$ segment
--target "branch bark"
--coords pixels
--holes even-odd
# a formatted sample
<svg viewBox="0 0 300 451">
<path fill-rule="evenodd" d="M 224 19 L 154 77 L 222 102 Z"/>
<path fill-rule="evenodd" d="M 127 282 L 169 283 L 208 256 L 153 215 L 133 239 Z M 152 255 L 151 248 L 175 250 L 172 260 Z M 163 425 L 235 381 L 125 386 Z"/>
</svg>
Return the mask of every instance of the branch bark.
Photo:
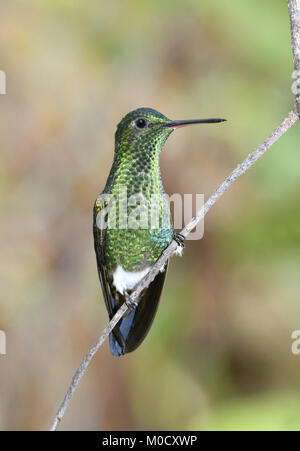
<svg viewBox="0 0 300 451">
<path fill-rule="evenodd" d="M 197 213 L 195 217 L 190 221 L 180 233 L 186 237 L 193 229 L 204 217 L 216 202 L 238 178 L 248 170 L 281 136 L 287 132 L 287 130 L 295 124 L 299 118 L 295 111 L 291 111 L 278 127 L 269 135 L 267 139 L 248 155 L 246 159 L 234 169 Z M 77 387 L 89 364 L 95 354 L 99 349 L 115 326 L 128 310 L 126 304 L 123 304 L 114 316 L 85 356 L 82 361 L 73 378 L 68 390 L 51 426 L 50 431 L 56 430 L 59 423 L 63 417 L 70 401 Z M 175 252 L 178 246 L 176 242 L 172 241 L 148 273 L 139 283 L 131 295 L 133 301 L 137 302 L 140 294 L 151 282 L 158 273 L 165 263 Z"/>
<path fill-rule="evenodd" d="M 287 0 L 290 18 L 292 44 L 294 59 L 294 65 L 297 76 L 297 91 L 295 97 L 295 110 L 291 111 L 276 129 L 269 135 L 267 139 L 248 155 L 246 159 L 234 169 L 222 183 L 208 200 L 181 232 L 184 237 L 188 235 L 198 223 L 202 219 L 233 183 L 261 158 L 268 149 L 298 121 L 300 114 L 300 0 Z M 115 326 L 128 310 L 127 306 L 123 304 L 84 357 L 79 367 L 73 377 L 70 385 L 50 428 L 51 431 L 55 431 L 64 415 L 76 389 L 94 355 L 99 349 Z M 173 240 L 148 273 L 139 283 L 131 295 L 133 301 L 137 302 L 140 294 L 151 282 L 166 262 L 175 252 L 177 248 L 177 243 Z"/>
<path fill-rule="evenodd" d="M 287 0 L 289 12 L 290 20 L 291 35 L 293 55 L 294 61 L 294 67 L 296 76 L 296 80 L 295 109 L 300 117 L 300 0 Z"/>
</svg>

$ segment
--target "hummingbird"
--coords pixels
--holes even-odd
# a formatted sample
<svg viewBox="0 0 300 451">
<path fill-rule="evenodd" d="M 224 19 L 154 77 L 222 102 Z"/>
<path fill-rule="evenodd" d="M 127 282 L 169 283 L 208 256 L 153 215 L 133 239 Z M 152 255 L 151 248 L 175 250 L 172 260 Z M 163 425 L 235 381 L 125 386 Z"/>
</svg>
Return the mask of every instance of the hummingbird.
<svg viewBox="0 0 300 451">
<path fill-rule="evenodd" d="M 134 350 L 142 343 L 150 328 L 157 310 L 167 271 L 167 262 L 150 284 L 141 294 L 137 304 L 131 301 L 130 294 L 134 288 L 147 273 L 174 238 L 180 248 L 184 247 L 184 237 L 179 233 L 174 233 L 170 209 L 165 194 L 160 172 L 159 157 L 163 146 L 170 134 L 177 128 L 193 124 L 224 122 L 225 119 L 216 118 L 173 121 L 152 108 L 139 108 L 127 114 L 118 125 L 115 135 L 115 145 L 113 163 L 104 190 L 96 199 L 93 212 L 94 219 L 93 223 L 94 241 L 98 273 L 108 314 L 110 320 L 125 301 L 128 308 L 127 313 L 114 328 L 109 337 L 111 351 L 114 356 L 121 356 Z M 155 209 L 149 209 L 146 203 L 155 198 Z M 154 226 L 148 220 L 150 216 L 156 220 Z M 127 219 L 132 215 L 131 228 Z M 130 202 L 133 196 L 136 202 Z M 145 221 L 141 224 L 142 215 Z M 140 221 L 137 227 L 138 217 Z"/>
</svg>

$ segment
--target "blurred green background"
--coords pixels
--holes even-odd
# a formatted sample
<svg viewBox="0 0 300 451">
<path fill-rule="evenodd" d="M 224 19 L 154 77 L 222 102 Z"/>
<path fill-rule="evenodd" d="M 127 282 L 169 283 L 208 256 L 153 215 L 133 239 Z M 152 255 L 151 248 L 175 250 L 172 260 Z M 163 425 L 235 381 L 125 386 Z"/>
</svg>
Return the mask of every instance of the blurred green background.
<svg viewBox="0 0 300 451">
<path fill-rule="evenodd" d="M 7 333 L 7 356 L 0 356 L 0 429 L 44 429 L 48 427 L 82 357 L 108 320 L 98 280 L 92 238 L 92 211 L 94 199 L 103 188 L 112 161 L 114 134 L 117 122 L 129 111 L 141 106 L 153 107 L 173 119 L 219 116 L 229 119 L 221 126 L 210 125 L 179 130 L 170 137 L 161 156 L 162 175 L 167 193 L 204 193 L 206 199 L 235 166 L 270 133 L 292 107 L 291 76 L 293 69 L 286 1 L 195 0 L 107 1 L 13 0 L 1 3 L 0 30 L 1 48 L 0 69 L 5 70 L 7 78 L 7 95 L 0 96 L 0 171 L 1 235 L 0 285 L 1 289 L 0 328 Z M 93 361 L 82 381 L 60 427 L 68 429 L 300 429 L 300 357 L 291 353 L 291 332 L 300 328 L 299 278 L 300 270 L 300 180 L 299 125 L 296 125 L 244 176 L 226 194 L 206 217 L 204 239 L 188 242 L 183 258 L 172 259 L 159 310 L 149 335 L 138 351 L 119 359 L 112 357 L 107 342 Z"/>
</svg>

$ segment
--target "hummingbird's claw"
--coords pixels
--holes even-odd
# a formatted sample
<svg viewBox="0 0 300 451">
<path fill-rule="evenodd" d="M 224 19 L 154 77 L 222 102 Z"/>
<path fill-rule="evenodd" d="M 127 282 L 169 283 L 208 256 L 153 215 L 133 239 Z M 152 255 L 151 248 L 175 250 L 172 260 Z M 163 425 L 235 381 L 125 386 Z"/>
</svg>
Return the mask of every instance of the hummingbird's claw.
<svg viewBox="0 0 300 451">
<path fill-rule="evenodd" d="M 177 232 L 176 231 L 173 235 L 173 239 L 178 245 L 179 246 L 183 248 L 185 247 L 185 243 L 184 242 L 185 238 L 181 233 Z"/>
<path fill-rule="evenodd" d="M 137 302 L 131 299 L 130 295 L 126 292 L 125 293 L 125 303 L 128 308 L 131 314 L 134 311 L 138 304 Z"/>
</svg>

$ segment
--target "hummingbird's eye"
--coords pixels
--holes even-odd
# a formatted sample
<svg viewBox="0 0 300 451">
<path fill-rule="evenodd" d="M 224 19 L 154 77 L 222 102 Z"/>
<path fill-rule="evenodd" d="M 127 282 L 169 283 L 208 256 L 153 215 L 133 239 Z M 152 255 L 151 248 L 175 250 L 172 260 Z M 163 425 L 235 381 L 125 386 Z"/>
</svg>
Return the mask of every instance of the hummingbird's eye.
<svg viewBox="0 0 300 451">
<path fill-rule="evenodd" d="M 135 124 L 136 128 L 141 130 L 142 129 L 146 128 L 147 124 L 147 122 L 144 118 L 140 118 L 136 120 L 134 124 Z"/>
</svg>

